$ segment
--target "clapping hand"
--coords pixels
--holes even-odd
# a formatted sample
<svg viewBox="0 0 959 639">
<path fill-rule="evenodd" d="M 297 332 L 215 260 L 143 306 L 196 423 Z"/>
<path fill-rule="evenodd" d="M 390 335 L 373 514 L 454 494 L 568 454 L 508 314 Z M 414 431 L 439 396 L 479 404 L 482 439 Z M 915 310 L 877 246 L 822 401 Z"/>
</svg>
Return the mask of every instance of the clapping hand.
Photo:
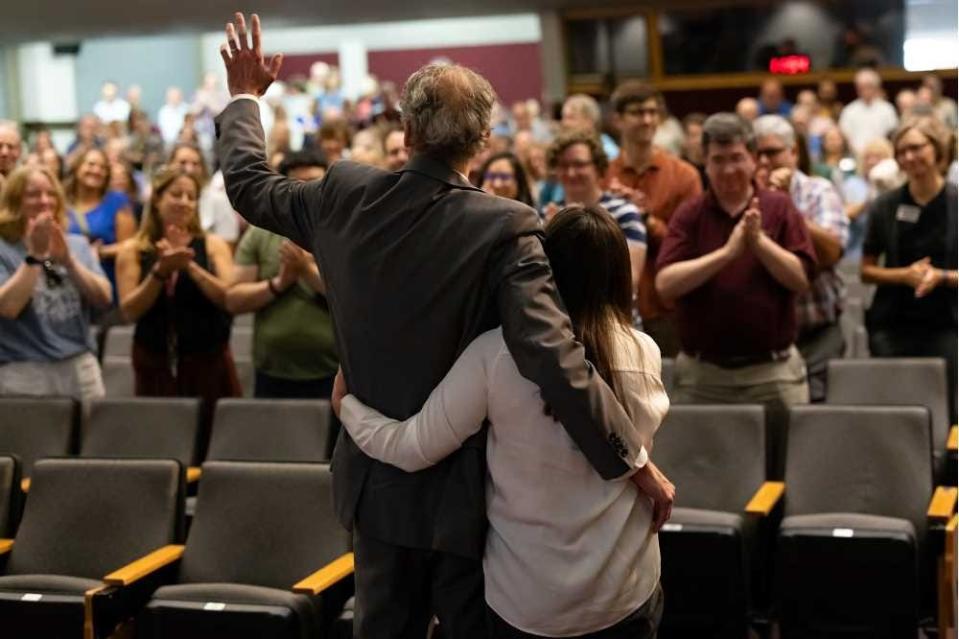
<svg viewBox="0 0 959 639">
<path fill-rule="evenodd" d="M 647 203 L 647 198 L 644 192 L 640 190 L 630 188 L 624 185 L 617 179 L 614 178 L 610 181 L 609 190 L 613 193 L 630 201 L 642 212 L 646 213 Z"/>
<path fill-rule="evenodd" d="M 300 276 L 304 268 L 303 261 L 299 248 L 287 240 L 283 240 L 279 248 L 280 268 L 277 276 L 278 282 L 275 287 L 280 291 L 284 291 L 293 285 Z"/>
<path fill-rule="evenodd" d="M 926 257 L 921 260 L 916 261 L 908 267 L 907 274 L 907 279 L 909 283 L 915 290 L 915 295 L 916 299 L 925 297 L 935 289 L 942 281 L 942 271 L 932 266 L 930 259 Z"/>
<path fill-rule="evenodd" d="M 71 267 L 72 257 L 67 244 L 65 234 L 61 226 L 57 223 L 53 222 L 50 232 L 49 241 L 49 255 L 52 260 L 69 268 Z"/>
<path fill-rule="evenodd" d="M 46 257 L 50 250 L 51 238 L 53 234 L 55 222 L 51 213 L 45 212 L 28 219 L 24 236 L 24 240 L 28 253 L 35 257 Z"/>
<path fill-rule="evenodd" d="M 769 172 L 767 188 L 788 193 L 790 188 L 794 170 L 788 167 L 780 167 Z"/>
<path fill-rule="evenodd" d="M 235 23 L 226 23 L 226 43 L 219 47 L 227 72 L 227 83 L 231 95 L 250 94 L 258 97 L 263 95 L 271 83 L 275 81 L 283 60 L 283 54 L 274 55 L 267 66 L 264 59 L 261 48 L 261 29 L 258 14 L 253 14 L 251 18 L 252 38 L 252 47 L 248 37 L 245 19 L 242 13 L 237 12 L 234 17 Z"/>
<path fill-rule="evenodd" d="M 742 222 L 744 225 L 744 230 L 746 242 L 751 246 L 758 240 L 762 232 L 762 217 L 759 205 L 759 201 L 758 197 L 753 197 L 748 208 L 743 215 Z"/>
<path fill-rule="evenodd" d="M 547 224 L 552 221 L 552 220 L 559 211 L 560 209 L 559 205 L 555 202 L 549 202 L 543 209 L 544 219 Z"/>
<path fill-rule="evenodd" d="M 165 278 L 178 271 L 182 270 L 188 266 L 195 256 L 194 251 L 187 247 L 177 247 L 164 237 L 156 243 L 157 255 L 156 269 L 159 276 Z"/>
</svg>

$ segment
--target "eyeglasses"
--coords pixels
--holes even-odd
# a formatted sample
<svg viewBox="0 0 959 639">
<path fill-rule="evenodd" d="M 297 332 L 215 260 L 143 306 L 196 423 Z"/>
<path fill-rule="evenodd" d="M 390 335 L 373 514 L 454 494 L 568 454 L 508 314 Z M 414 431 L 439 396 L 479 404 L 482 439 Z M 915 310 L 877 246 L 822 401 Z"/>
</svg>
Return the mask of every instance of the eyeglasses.
<svg viewBox="0 0 959 639">
<path fill-rule="evenodd" d="M 634 108 L 627 108 L 623 110 L 623 114 L 626 115 L 638 117 L 649 116 L 657 118 L 660 112 L 658 108 L 652 108 L 636 107 Z"/>
<path fill-rule="evenodd" d="M 777 156 L 785 151 L 787 149 L 784 147 L 768 147 L 770 148 L 757 149 L 756 153 L 758 157 L 762 158 L 763 157 L 771 159 Z"/>
<path fill-rule="evenodd" d="M 592 160 L 574 160 L 567 162 L 561 162 L 556 164 L 556 169 L 562 173 L 571 169 L 578 171 L 585 169 L 595 164 Z"/>
<path fill-rule="evenodd" d="M 495 181 L 510 182 L 515 180 L 515 175 L 511 173 L 499 172 L 486 172 L 483 177 L 484 181 L 493 182 Z"/>
<path fill-rule="evenodd" d="M 904 157 L 908 154 L 917 154 L 923 150 L 923 149 L 931 144 L 931 143 L 927 141 L 920 144 L 904 145 L 896 149 L 895 152 L 896 157 Z"/>
</svg>

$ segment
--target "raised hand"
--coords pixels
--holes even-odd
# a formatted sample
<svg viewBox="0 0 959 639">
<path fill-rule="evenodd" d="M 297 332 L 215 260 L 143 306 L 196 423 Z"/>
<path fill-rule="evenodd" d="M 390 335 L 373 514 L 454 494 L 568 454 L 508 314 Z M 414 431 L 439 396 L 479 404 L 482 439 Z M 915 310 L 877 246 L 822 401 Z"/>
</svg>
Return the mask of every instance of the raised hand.
<svg viewBox="0 0 959 639">
<path fill-rule="evenodd" d="M 235 23 L 226 23 L 226 43 L 219 47 L 227 72 L 227 84 L 231 95 L 246 94 L 261 96 L 265 93 L 270 84 L 275 81 L 283 60 L 283 54 L 275 54 L 267 65 L 263 57 L 261 46 L 261 29 L 258 14 L 251 15 L 252 35 L 252 47 L 248 39 L 246 24 L 243 14 L 238 11 L 235 15 Z"/>
</svg>

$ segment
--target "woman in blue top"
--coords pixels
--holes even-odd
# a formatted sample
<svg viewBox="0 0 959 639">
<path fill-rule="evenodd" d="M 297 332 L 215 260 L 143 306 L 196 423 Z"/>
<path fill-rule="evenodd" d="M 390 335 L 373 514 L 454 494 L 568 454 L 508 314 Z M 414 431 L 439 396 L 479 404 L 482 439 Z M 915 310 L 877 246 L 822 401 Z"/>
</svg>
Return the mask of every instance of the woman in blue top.
<svg viewBox="0 0 959 639">
<path fill-rule="evenodd" d="M 110 165 L 104 151 L 92 147 L 78 155 L 71 165 L 64 187 L 67 202 L 69 223 L 68 232 L 84 235 L 94 248 L 102 264 L 103 269 L 111 284 L 116 300 L 115 260 L 121 243 L 134 235 L 136 228 L 135 220 L 127 195 L 109 189 L 111 178 Z"/>
<path fill-rule="evenodd" d="M 110 287 L 87 241 L 82 237 L 65 233 L 66 217 L 65 199 L 59 183 L 50 171 L 43 167 L 24 167 L 12 174 L 0 199 L 0 352 L 0 395 L 59 395 L 89 400 L 104 395 L 101 375 L 89 329 L 90 308 L 107 306 L 110 301 Z"/>
</svg>

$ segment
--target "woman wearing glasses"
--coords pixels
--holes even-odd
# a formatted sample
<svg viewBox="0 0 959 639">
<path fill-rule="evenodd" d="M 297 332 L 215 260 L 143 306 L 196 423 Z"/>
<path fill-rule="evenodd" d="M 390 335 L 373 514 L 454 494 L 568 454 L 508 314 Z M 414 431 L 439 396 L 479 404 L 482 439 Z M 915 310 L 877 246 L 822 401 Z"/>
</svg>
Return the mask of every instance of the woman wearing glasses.
<svg viewBox="0 0 959 639">
<path fill-rule="evenodd" d="M 110 305 L 112 288 L 85 237 L 65 234 L 67 223 L 65 197 L 58 181 L 47 168 L 33 166 L 19 169 L 10 176 L 0 201 L 0 354 L 0 395 L 60 395 L 84 400 L 104 396 L 104 388 L 90 330 L 90 310 Z"/>
<path fill-rule="evenodd" d="M 945 181 L 940 170 L 949 134 L 939 122 L 931 118 L 921 118 L 906 122 L 894 133 L 893 142 L 896 159 L 907 178 L 907 184 L 874 200 L 869 216 L 869 224 L 864 243 L 861 273 L 863 282 L 877 284 L 876 295 L 867 315 L 871 355 L 881 357 L 941 357 L 946 360 L 949 379 L 951 423 L 956 422 L 957 310 L 957 188 Z"/>
<path fill-rule="evenodd" d="M 510 152 L 502 152 L 490 156 L 483 165 L 479 174 L 481 182 L 480 187 L 488 193 L 518 201 L 534 207 L 528 176 L 517 156 Z"/>
</svg>

